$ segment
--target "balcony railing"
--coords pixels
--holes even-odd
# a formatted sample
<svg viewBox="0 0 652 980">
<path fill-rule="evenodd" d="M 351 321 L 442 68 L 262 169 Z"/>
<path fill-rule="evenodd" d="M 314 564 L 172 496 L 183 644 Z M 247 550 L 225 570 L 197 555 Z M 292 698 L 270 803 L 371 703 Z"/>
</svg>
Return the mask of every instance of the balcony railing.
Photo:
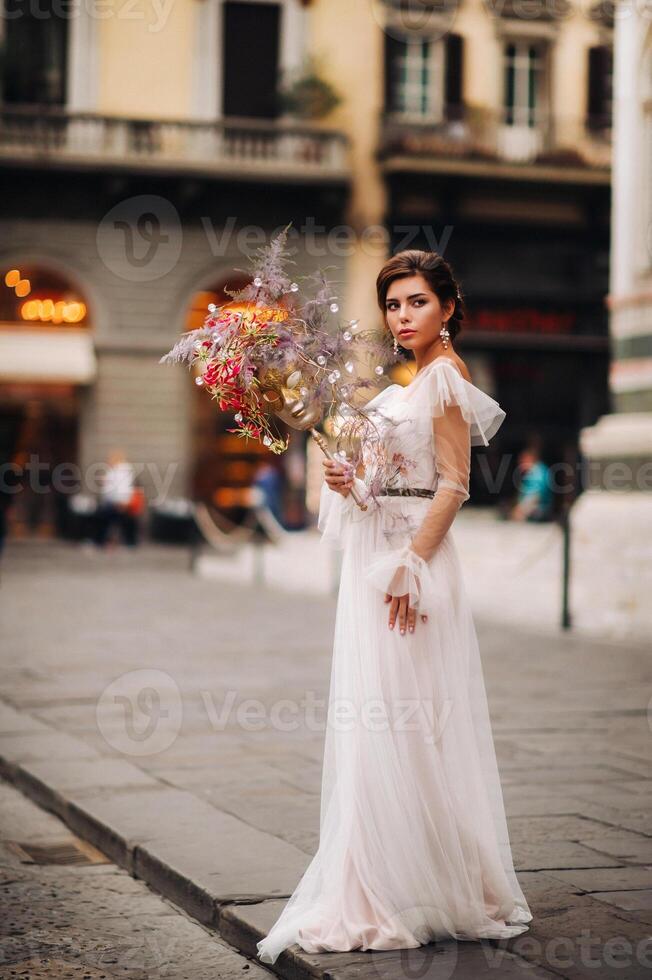
<svg viewBox="0 0 652 980">
<path fill-rule="evenodd" d="M 0 111 L 0 160 L 52 162 L 60 166 L 80 164 L 87 166 L 147 169 L 177 172 L 200 172 L 209 175 L 224 175 L 246 179 L 338 180 L 347 178 L 347 139 L 343 133 L 281 122 L 233 119 L 210 122 L 121 118 L 82 113 L 68 113 L 39 108 L 5 108 Z"/>
<path fill-rule="evenodd" d="M 385 161 L 396 157 L 465 159 L 478 161 L 564 168 L 584 168 L 609 171 L 611 160 L 611 130 L 606 126 L 592 127 L 577 119 L 540 116 L 532 120 L 510 120 L 501 112 L 466 107 L 454 113 L 458 118 L 435 123 L 429 123 L 389 115 L 384 118 L 380 155 Z"/>
</svg>

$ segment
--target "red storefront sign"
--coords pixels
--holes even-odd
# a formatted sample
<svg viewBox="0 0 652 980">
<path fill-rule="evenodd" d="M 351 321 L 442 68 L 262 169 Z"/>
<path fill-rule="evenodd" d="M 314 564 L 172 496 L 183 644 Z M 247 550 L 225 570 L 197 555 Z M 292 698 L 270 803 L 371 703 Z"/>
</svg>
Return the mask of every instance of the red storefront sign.
<svg viewBox="0 0 652 980">
<path fill-rule="evenodd" d="M 576 312 L 563 313 L 542 311 L 535 308 L 524 307 L 511 309 L 494 309 L 482 308 L 469 311 L 469 316 L 465 324 L 469 329 L 497 333 L 541 334 L 550 335 L 565 335 L 574 333 L 577 319 Z"/>
</svg>

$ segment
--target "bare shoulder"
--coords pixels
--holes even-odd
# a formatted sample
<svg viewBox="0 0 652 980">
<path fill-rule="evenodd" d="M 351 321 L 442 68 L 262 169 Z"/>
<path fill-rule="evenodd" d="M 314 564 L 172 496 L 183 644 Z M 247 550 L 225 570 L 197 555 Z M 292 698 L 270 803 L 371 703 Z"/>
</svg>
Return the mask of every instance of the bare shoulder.
<svg viewBox="0 0 652 980">
<path fill-rule="evenodd" d="M 453 350 L 450 355 L 445 355 L 459 370 L 463 378 L 469 382 L 472 381 L 468 367 L 460 356 Z"/>
<path fill-rule="evenodd" d="M 471 382 L 471 376 L 468 368 L 466 364 L 460 356 L 456 354 L 455 361 L 461 372 L 463 377 L 469 382 Z"/>
</svg>

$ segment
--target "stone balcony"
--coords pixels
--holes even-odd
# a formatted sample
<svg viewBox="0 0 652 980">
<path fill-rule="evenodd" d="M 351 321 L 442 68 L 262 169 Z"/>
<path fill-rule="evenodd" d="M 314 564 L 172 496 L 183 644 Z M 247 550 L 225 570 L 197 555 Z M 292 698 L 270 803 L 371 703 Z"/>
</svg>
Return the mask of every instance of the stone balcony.
<svg viewBox="0 0 652 980">
<path fill-rule="evenodd" d="M 289 181 L 296 183 L 327 183 L 347 181 L 349 176 L 347 138 L 340 132 L 281 121 L 231 119 L 215 121 L 190 121 L 124 118 L 84 113 L 71 113 L 39 107 L 5 108 L 0 113 L 0 164 L 47 165 L 56 168 L 102 169 L 212 176 L 236 180 Z"/>
<path fill-rule="evenodd" d="M 503 112 L 467 106 L 455 113 L 455 117 L 434 124 L 388 115 L 382 119 L 379 159 L 385 172 L 451 172 L 522 178 L 605 184 L 610 182 L 611 158 L 611 129 L 607 126 L 588 123 L 580 120 L 541 115 L 528 120 L 508 119 Z"/>
</svg>

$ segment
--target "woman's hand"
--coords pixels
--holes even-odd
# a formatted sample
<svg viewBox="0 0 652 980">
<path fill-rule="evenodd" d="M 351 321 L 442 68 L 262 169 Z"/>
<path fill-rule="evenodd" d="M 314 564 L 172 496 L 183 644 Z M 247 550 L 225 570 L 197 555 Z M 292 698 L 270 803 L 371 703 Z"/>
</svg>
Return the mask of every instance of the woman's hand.
<svg viewBox="0 0 652 980">
<path fill-rule="evenodd" d="M 350 492 L 354 478 L 354 471 L 353 464 L 349 462 L 341 462 L 326 458 L 321 462 L 325 469 L 325 480 L 330 489 L 337 492 L 346 497 Z"/>
<path fill-rule="evenodd" d="M 417 611 L 409 605 L 409 593 L 402 596 L 394 596 L 387 593 L 384 600 L 386 603 L 390 602 L 389 622 L 389 628 L 393 629 L 398 616 L 400 632 L 402 636 L 408 627 L 409 632 L 414 632 L 417 616 Z M 420 618 L 422 622 L 426 623 L 428 618 L 427 614 L 421 614 Z"/>
</svg>

